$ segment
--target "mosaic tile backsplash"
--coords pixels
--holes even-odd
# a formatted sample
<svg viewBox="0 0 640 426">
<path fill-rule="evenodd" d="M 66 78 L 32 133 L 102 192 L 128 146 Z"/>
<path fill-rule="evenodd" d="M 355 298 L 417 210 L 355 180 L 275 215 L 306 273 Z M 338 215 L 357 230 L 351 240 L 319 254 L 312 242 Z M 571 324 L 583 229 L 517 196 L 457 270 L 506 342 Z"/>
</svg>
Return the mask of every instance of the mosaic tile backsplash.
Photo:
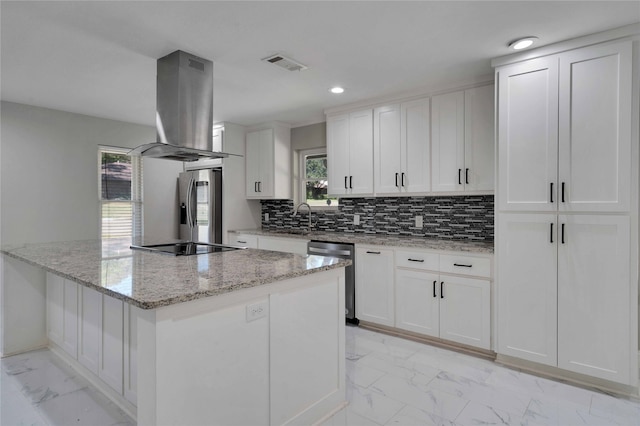
<svg viewBox="0 0 640 426">
<path fill-rule="evenodd" d="M 420 236 L 445 239 L 463 239 L 485 241 L 494 241 L 494 195 L 472 195 L 461 196 L 402 197 L 356 198 L 343 198 L 337 211 L 317 211 L 312 213 L 313 229 L 326 232 L 344 232 L 392 235 Z M 292 217 L 294 205 L 292 200 L 262 200 L 262 228 L 266 230 L 281 230 L 306 228 L 308 224 L 307 209 L 302 208 L 302 214 Z M 415 227 L 415 216 L 423 216 L 423 226 L 419 228 Z M 354 214 L 360 215 L 360 225 L 354 225 Z M 269 213 L 269 221 L 264 221 L 265 213 Z"/>
</svg>

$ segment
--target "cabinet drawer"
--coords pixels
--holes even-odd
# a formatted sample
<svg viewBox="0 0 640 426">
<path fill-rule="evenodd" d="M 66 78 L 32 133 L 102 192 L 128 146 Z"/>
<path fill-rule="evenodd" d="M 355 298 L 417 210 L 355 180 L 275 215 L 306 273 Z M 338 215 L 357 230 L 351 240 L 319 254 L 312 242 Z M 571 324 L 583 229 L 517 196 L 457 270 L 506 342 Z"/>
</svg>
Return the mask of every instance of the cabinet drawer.
<svg viewBox="0 0 640 426">
<path fill-rule="evenodd" d="M 396 250 L 396 266 L 399 267 L 438 271 L 439 269 L 439 255 L 435 253 L 430 253 L 415 251 Z"/>
<path fill-rule="evenodd" d="M 232 234 L 230 239 L 230 243 L 234 245 L 251 248 L 258 248 L 258 238 L 256 235 L 238 234 L 234 235 Z"/>
<path fill-rule="evenodd" d="M 491 274 L 491 259 L 482 257 L 475 257 L 463 255 L 440 255 L 440 273 L 451 273 L 467 275 L 490 278 Z"/>
</svg>

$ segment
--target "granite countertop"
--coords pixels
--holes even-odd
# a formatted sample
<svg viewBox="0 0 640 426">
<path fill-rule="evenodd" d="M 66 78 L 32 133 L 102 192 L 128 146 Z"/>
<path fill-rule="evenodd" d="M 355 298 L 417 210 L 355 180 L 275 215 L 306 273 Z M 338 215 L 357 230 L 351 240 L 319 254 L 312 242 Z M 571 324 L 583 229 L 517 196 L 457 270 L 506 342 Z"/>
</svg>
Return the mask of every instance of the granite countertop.
<svg viewBox="0 0 640 426">
<path fill-rule="evenodd" d="M 239 230 L 229 231 L 239 234 L 263 235 L 263 236 L 295 238 L 310 240 L 384 246 L 415 248 L 443 251 L 461 252 L 485 254 L 494 254 L 494 246 L 493 242 L 463 240 L 456 240 L 438 239 L 421 237 L 399 236 L 390 236 L 378 234 L 349 233 L 341 232 L 313 232 L 306 234 L 297 233 L 292 231 L 282 230 L 252 229 L 254 230 Z"/>
<path fill-rule="evenodd" d="M 128 245 L 115 247 L 97 240 L 20 245 L 0 249 L 3 254 L 39 267 L 85 286 L 144 309 L 151 309 L 206 297 L 218 295 L 332 269 L 350 265 L 352 261 L 318 256 L 306 256 L 270 251 L 250 249 L 189 256 L 175 256 L 129 249 Z"/>
</svg>

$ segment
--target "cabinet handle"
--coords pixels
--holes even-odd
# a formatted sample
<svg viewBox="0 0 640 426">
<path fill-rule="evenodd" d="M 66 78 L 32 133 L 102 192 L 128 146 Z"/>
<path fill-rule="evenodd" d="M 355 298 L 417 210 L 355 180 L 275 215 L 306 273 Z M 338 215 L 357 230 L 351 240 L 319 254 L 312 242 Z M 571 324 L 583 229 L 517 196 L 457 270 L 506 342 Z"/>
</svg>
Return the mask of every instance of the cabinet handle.
<svg viewBox="0 0 640 426">
<path fill-rule="evenodd" d="M 434 298 L 437 297 L 436 292 L 436 285 L 437 281 L 434 280 L 433 283 L 433 296 Z"/>
<path fill-rule="evenodd" d="M 565 182 L 562 182 L 561 185 L 561 200 L 564 204 L 565 200 Z"/>
<path fill-rule="evenodd" d="M 461 264 L 455 263 L 452 265 L 459 267 L 464 267 L 471 268 L 472 266 L 473 265 L 465 264 Z"/>
<path fill-rule="evenodd" d="M 247 242 L 245 241 L 237 240 L 236 242 L 240 244 L 247 244 Z"/>
<path fill-rule="evenodd" d="M 261 189 L 261 183 L 263 182 L 259 181 L 258 182 L 258 192 L 262 192 Z"/>
<path fill-rule="evenodd" d="M 564 244 L 565 244 L 565 226 L 564 222 L 561 226 L 561 243 Z"/>
<path fill-rule="evenodd" d="M 441 299 L 444 298 L 444 294 L 443 290 L 444 282 L 441 282 L 440 285 L 440 295 Z"/>
<path fill-rule="evenodd" d="M 378 251 L 379 252 L 373 251 L 366 251 L 367 254 L 376 254 L 378 255 L 382 253 Z"/>
<path fill-rule="evenodd" d="M 553 190 L 554 184 L 552 181 L 550 184 L 550 203 L 554 203 L 553 196 Z"/>
<path fill-rule="evenodd" d="M 553 223 L 550 223 L 550 243 L 553 243 Z"/>
<path fill-rule="evenodd" d="M 398 179 L 399 173 L 395 173 L 395 185 L 396 187 L 400 186 L 398 184 Z"/>
<path fill-rule="evenodd" d="M 465 183 L 468 184 L 469 184 L 469 168 L 466 168 L 465 171 Z"/>
<path fill-rule="evenodd" d="M 347 176 L 345 176 L 345 180 L 344 185 L 345 189 L 348 189 L 347 182 L 347 178 L 348 180 Z"/>
<path fill-rule="evenodd" d="M 257 187 L 258 183 L 257 181 L 255 182 L 254 183 L 254 192 L 256 192 L 257 194 L 258 190 Z"/>
<path fill-rule="evenodd" d="M 352 184 L 353 176 L 350 176 L 349 179 L 349 188 L 351 189 L 353 188 Z"/>
<path fill-rule="evenodd" d="M 408 258 L 407 260 L 412 262 L 416 262 L 423 263 L 424 261 L 424 259 L 416 259 Z"/>
<path fill-rule="evenodd" d="M 461 185 L 462 183 L 461 179 L 461 175 L 462 169 L 458 169 L 458 184 Z"/>
<path fill-rule="evenodd" d="M 405 174 L 403 171 L 401 174 L 401 186 L 404 187 L 405 185 Z"/>
</svg>

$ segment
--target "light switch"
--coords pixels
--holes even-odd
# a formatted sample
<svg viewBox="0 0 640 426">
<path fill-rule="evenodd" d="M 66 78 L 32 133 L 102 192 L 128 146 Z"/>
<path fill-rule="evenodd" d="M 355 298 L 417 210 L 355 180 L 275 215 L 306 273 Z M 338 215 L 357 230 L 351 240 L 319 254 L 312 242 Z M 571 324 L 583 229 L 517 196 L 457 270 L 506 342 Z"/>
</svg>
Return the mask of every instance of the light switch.
<svg viewBox="0 0 640 426">
<path fill-rule="evenodd" d="M 415 227 L 418 228 L 422 228 L 423 226 L 423 216 L 420 215 L 415 217 Z"/>
<path fill-rule="evenodd" d="M 353 224 L 355 225 L 359 225 L 360 223 L 360 216 L 358 214 L 354 214 L 353 219 Z"/>
</svg>

